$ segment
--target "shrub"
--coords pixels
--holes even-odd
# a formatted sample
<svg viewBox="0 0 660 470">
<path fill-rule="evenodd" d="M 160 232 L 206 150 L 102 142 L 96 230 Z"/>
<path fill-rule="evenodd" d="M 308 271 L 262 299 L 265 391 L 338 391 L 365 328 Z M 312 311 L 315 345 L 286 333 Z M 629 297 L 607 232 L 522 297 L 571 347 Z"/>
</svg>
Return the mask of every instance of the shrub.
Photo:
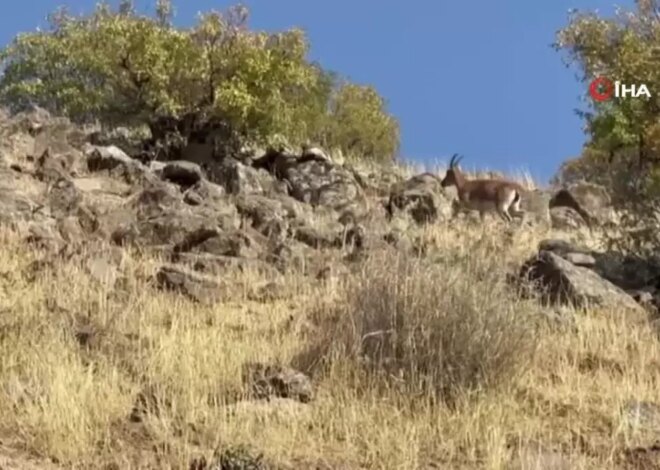
<svg viewBox="0 0 660 470">
<path fill-rule="evenodd" d="M 313 315 L 322 333 L 312 341 L 310 348 L 301 356 L 302 367 L 317 369 L 339 364 L 348 365 L 369 377 L 400 388 L 407 394 L 428 393 L 450 402 L 461 394 L 513 383 L 526 364 L 532 359 L 537 341 L 535 316 L 507 290 L 499 270 L 472 259 L 454 260 L 451 265 L 432 265 L 417 259 L 400 257 L 369 260 L 356 283 L 349 286 L 341 300 L 328 309 L 320 307 Z"/>
</svg>

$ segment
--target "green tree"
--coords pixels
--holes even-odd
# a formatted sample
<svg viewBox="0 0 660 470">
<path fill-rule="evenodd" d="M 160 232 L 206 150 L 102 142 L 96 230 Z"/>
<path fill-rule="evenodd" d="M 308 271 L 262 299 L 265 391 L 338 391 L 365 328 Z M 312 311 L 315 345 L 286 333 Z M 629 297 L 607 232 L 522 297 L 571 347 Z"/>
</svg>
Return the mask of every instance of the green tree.
<svg viewBox="0 0 660 470">
<path fill-rule="evenodd" d="M 590 147 L 613 153 L 625 148 L 636 147 L 638 158 L 644 160 L 650 158 L 649 151 L 656 145 L 648 140 L 653 137 L 660 118 L 660 9 L 656 0 L 637 0 L 637 11 L 631 12 L 618 11 L 614 18 L 604 19 L 593 13 L 573 12 L 566 27 L 558 32 L 556 48 L 567 52 L 567 64 L 578 64 L 584 82 L 589 82 L 602 74 L 613 81 L 617 80 L 627 84 L 646 84 L 653 94 L 652 99 L 620 99 L 592 104 L 592 110 L 580 113 L 586 120 Z"/>
<path fill-rule="evenodd" d="M 385 111 L 385 102 L 373 87 L 346 83 L 337 88 L 333 94 L 330 104 L 328 123 L 324 140 L 337 146 L 346 151 L 348 155 L 358 155 L 368 159 L 386 161 L 395 158 L 399 149 L 399 123 Z"/>
<path fill-rule="evenodd" d="M 625 233 L 616 236 L 621 248 L 630 247 L 639 253 L 643 247 L 654 250 L 660 245 L 660 238 L 648 235 L 658 230 L 647 230 L 656 225 L 660 208 L 660 7 L 657 0 L 637 0 L 637 8 L 633 11 L 620 11 L 612 18 L 603 18 L 594 13 L 584 12 L 572 12 L 567 26 L 558 32 L 556 48 L 567 53 L 567 65 L 577 64 L 585 84 L 599 76 L 626 84 L 646 84 L 652 95 L 651 99 L 617 98 L 603 102 L 592 102 L 589 110 L 579 112 L 586 122 L 587 141 L 581 157 L 564 164 L 558 176 L 559 181 L 582 177 L 605 184 L 610 188 L 615 203 L 625 216 L 621 227 Z"/>
<path fill-rule="evenodd" d="M 223 12 L 211 11 L 201 14 L 193 27 L 186 29 L 173 27 L 174 6 L 170 0 L 158 0 L 154 17 L 135 13 L 132 0 L 122 0 L 116 11 L 102 1 L 90 15 L 72 16 L 63 8 L 51 14 L 48 30 L 18 35 L 0 54 L 0 64 L 4 72 L 0 79 L 0 103 L 16 110 L 35 104 L 80 122 L 97 120 L 108 125 L 150 125 L 154 134 L 160 135 L 158 128 L 165 121 L 207 123 L 209 127 L 221 127 L 240 142 L 267 144 L 282 138 L 295 145 L 310 140 L 319 140 L 348 152 L 361 152 L 370 159 L 375 155 L 391 156 L 399 141 L 396 121 L 386 111 L 381 97 L 370 87 L 356 87 L 337 90 L 337 81 L 334 75 L 307 60 L 309 45 L 304 32 L 295 28 L 273 34 L 248 29 L 249 11 L 240 4 Z"/>
</svg>

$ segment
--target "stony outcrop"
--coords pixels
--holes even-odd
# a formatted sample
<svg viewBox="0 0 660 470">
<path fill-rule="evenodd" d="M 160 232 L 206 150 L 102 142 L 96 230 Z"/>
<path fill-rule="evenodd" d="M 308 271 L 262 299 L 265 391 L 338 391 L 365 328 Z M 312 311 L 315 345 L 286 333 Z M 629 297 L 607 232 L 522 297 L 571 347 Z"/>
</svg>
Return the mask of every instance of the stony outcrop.
<svg viewBox="0 0 660 470">
<path fill-rule="evenodd" d="M 640 311 L 642 306 L 654 307 L 660 303 L 655 300 L 657 280 L 660 279 L 660 266 L 651 262 L 616 256 L 611 253 L 601 253 L 576 246 L 563 240 L 543 240 L 539 245 L 538 254 L 531 258 L 520 268 L 519 279 L 525 284 L 530 284 L 545 300 L 553 303 L 568 304 L 579 307 L 591 306 L 617 308 Z"/>
<path fill-rule="evenodd" d="M 440 180 L 437 176 L 430 173 L 423 173 L 396 184 L 391 188 L 386 207 L 388 215 L 391 218 L 401 211 L 408 213 L 414 221 L 420 224 L 434 223 L 439 220 L 446 220 L 452 215 L 452 206 L 440 186 Z"/>
<path fill-rule="evenodd" d="M 82 129 L 61 118 L 54 118 L 40 108 L 16 115 L 0 117 L 0 224 L 20 230 L 35 248 L 55 253 L 73 252 L 78 244 L 107 243 L 155 251 L 165 262 L 153 275 L 156 287 L 181 293 L 198 302 L 211 303 L 222 299 L 230 289 L 224 280 L 231 270 L 255 270 L 273 277 L 294 271 L 319 279 L 333 278 L 332 273 L 346 273 L 373 249 L 427 256 L 426 243 L 411 232 L 418 226 L 449 224 L 455 215 L 454 198 L 434 173 L 424 173 L 406 177 L 395 165 L 351 165 L 317 147 L 304 147 L 300 153 L 269 148 L 266 152 L 218 157 L 216 137 L 193 141 L 179 153 L 154 151 L 153 140 L 140 143 L 134 134 L 124 129 L 106 133 Z M 639 260 L 613 253 L 595 253 L 555 241 L 547 241 L 539 247 L 539 253 L 523 267 L 524 277 L 543 285 L 550 300 L 581 305 L 587 304 L 637 306 L 634 300 L 655 306 L 660 281 L 660 261 Z M 609 217 L 609 197 L 603 188 L 583 182 L 566 188 L 529 190 L 522 202 L 529 223 L 551 223 L 567 230 Z M 91 274 L 109 285 L 117 281 L 113 268 L 99 260 L 88 267 Z M 255 298 L 269 297 L 272 286 L 254 293 Z M 180 159 L 194 150 L 201 152 L 188 159 Z M 157 160 L 165 154 L 177 159 Z"/>
</svg>

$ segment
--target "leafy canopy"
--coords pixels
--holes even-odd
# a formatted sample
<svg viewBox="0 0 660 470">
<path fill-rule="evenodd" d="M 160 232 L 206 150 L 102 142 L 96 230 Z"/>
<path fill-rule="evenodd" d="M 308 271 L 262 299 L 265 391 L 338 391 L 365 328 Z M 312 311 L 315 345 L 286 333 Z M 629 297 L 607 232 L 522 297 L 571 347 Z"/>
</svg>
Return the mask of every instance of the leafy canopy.
<svg viewBox="0 0 660 470">
<path fill-rule="evenodd" d="M 297 28 L 275 33 L 252 31 L 247 27 L 249 12 L 243 5 L 237 5 L 224 12 L 210 11 L 199 15 L 196 25 L 187 29 L 175 28 L 172 23 L 174 8 L 169 0 L 158 0 L 154 16 L 138 15 L 131 0 L 121 0 L 116 11 L 106 2 L 99 2 L 91 15 L 73 16 L 62 8 L 50 15 L 48 30 L 19 34 L 0 54 L 0 64 L 4 72 L 0 79 L 0 103 L 15 110 L 34 104 L 79 122 L 95 120 L 112 125 L 136 125 L 153 123 L 159 117 L 180 119 L 192 115 L 227 125 L 244 140 L 264 145 L 282 137 L 291 143 L 316 141 L 365 158 L 390 159 L 395 157 L 399 143 L 398 122 L 387 113 L 384 101 L 372 87 L 353 84 L 340 84 L 336 76 L 307 60 L 309 45 L 304 32 Z"/>
<path fill-rule="evenodd" d="M 567 26 L 558 32 L 556 48 L 567 53 L 567 65 L 577 64 L 581 72 L 581 80 L 587 83 L 599 76 L 605 76 L 613 81 L 619 80 L 622 84 L 646 84 L 652 95 L 651 99 L 619 98 L 600 103 L 591 101 L 591 110 L 578 112 L 585 119 L 588 138 L 587 147 L 594 151 L 585 153 L 586 158 L 602 153 L 631 157 L 630 149 L 634 149 L 637 159 L 646 160 L 651 158 L 660 143 L 658 139 L 660 127 L 660 9 L 657 0 L 638 0 L 636 11 L 618 11 L 614 18 L 605 19 L 592 12 L 572 12 Z"/>
<path fill-rule="evenodd" d="M 660 5 L 657 0 L 638 0 L 635 11 L 618 11 L 614 18 L 602 18 L 594 13 L 572 13 L 568 25 L 558 33 L 556 47 L 567 53 L 568 64 L 578 64 L 584 82 L 589 82 L 600 75 L 627 85 L 646 85 L 653 97 L 649 98 L 617 98 L 604 102 L 592 102 L 589 111 L 579 112 L 586 122 L 587 141 L 581 157 L 565 162 L 557 178 L 561 182 L 584 178 L 607 186 L 613 196 L 613 201 L 624 214 L 620 226 L 624 234 L 615 239 L 621 248 L 628 248 L 638 253 L 648 250 L 655 251 L 660 244 L 657 225 L 660 220 Z"/>
</svg>

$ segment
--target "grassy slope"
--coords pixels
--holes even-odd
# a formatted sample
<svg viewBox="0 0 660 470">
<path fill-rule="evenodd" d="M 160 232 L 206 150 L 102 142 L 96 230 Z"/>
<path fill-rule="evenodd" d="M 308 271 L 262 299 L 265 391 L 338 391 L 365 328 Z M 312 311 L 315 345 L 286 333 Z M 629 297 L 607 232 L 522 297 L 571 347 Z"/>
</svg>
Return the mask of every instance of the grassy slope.
<svg viewBox="0 0 660 470">
<path fill-rule="evenodd" d="M 507 468 L 520 455 L 533 454 L 536 442 L 572 460 L 571 468 L 618 468 L 617 453 L 624 447 L 652 443 L 652 432 L 628 422 L 621 406 L 630 399 L 660 402 L 660 352 L 655 334 L 644 319 L 622 316 L 616 311 L 578 312 L 574 330 L 544 326 L 538 337 L 538 350 L 518 381 L 461 401 L 453 408 L 434 405 L 373 382 L 362 382 L 359 388 L 342 371 L 333 369 L 317 374 L 318 396 L 310 405 L 283 402 L 231 404 L 244 390 L 240 369 L 247 361 L 288 362 L 316 336 L 307 316 L 323 304 L 348 302 L 338 279 L 319 284 L 293 275 L 287 278 L 279 299 L 266 302 L 250 300 L 250 287 L 260 280 L 250 272 L 237 279 L 232 300 L 214 307 L 202 307 L 147 286 L 153 260 L 126 252 L 121 265 L 130 281 L 110 297 L 86 272 L 79 260 L 44 269 L 34 282 L 25 276 L 31 262 L 40 257 L 10 232 L 2 232 L 0 256 L 0 427 L 3 445 L 21 454 L 89 468 L 112 463 L 117 468 L 185 468 L 192 459 L 215 448 L 247 444 L 278 465 L 305 468 L 325 464 L 329 468 L 431 468 Z M 505 238 L 500 222 L 490 221 L 491 227 L 437 225 L 424 232 L 437 253 L 459 254 L 478 267 L 521 263 L 549 233 L 521 231 Z M 127 420 L 136 396 L 147 384 L 170 403 L 141 424 Z M 75 333 L 82 331 L 92 334 L 85 347 Z M 461 292 L 470 292 L 470 281 L 465 277 Z M 348 285 L 360 284 L 360 279 L 348 278 Z M 474 297 L 483 296 L 482 291 L 475 285 Z M 516 309 L 538 307 L 521 303 Z"/>
</svg>

